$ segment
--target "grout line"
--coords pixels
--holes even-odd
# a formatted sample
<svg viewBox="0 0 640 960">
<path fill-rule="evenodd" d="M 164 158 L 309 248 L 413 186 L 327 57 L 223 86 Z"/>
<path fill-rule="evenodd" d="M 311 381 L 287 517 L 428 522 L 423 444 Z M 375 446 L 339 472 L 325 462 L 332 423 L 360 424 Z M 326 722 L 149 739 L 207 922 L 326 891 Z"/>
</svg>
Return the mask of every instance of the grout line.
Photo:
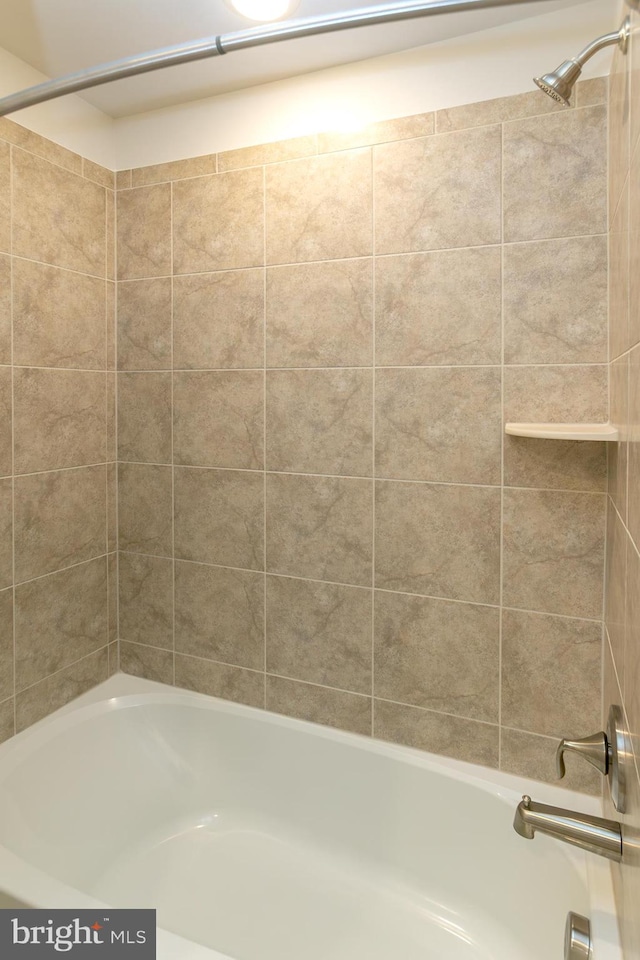
<svg viewBox="0 0 640 960">
<path fill-rule="evenodd" d="M 90 557 L 84 560 L 79 561 L 36 576 L 21 580 L 16 581 L 13 588 L 15 589 L 37 581 L 46 579 L 79 567 L 107 558 L 112 555 L 115 551 L 107 552 Z"/>
<path fill-rule="evenodd" d="M 33 683 L 21 688 L 17 692 L 16 697 L 21 696 L 29 690 L 60 675 L 78 664 L 97 656 L 104 651 L 107 655 L 108 661 L 108 643 L 103 645 L 71 662 L 43 677 Z M 97 680 L 90 686 L 96 686 L 102 680 Z M 32 726 L 31 722 L 28 726 Z M 78 696 L 78 693 L 73 696 Z"/>
<path fill-rule="evenodd" d="M 31 258 L 11 253 L 16 261 L 32 263 L 55 270 L 74 274 L 86 278 L 102 281 L 106 278 L 98 274 L 94 274 L 57 264 Z"/>
<path fill-rule="evenodd" d="M 456 371 L 499 370 L 503 365 L 498 358 L 494 363 L 428 364 L 379 364 L 374 367 L 379 371 L 397 371 L 401 370 L 412 371 Z M 372 364 L 351 365 L 313 366 L 266 366 L 267 373 L 297 373 L 363 371 L 374 369 Z M 505 368 L 511 370 L 529 369 L 590 368 L 598 367 L 605 368 L 609 365 L 606 359 L 569 363 L 516 363 L 504 364 Z M 224 374 L 257 374 L 263 372 L 264 366 L 252 367 L 206 367 L 202 368 L 186 367 L 176 368 L 173 372 L 182 375 L 209 373 Z M 148 368 L 121 368 L 119 372 L 130 376 L 143 375 L 159 375 L 171 373 L 170 367 L 152 369 Z M 73 372 L 95 373 L 101 371 L 94 369 L 51 367 L 43 367 L 36 365 L 25 365 L 25 369 L 69 370 Z M 625 353 L 630 353 L 633 348 L 629 348 Z"/>
</svg>

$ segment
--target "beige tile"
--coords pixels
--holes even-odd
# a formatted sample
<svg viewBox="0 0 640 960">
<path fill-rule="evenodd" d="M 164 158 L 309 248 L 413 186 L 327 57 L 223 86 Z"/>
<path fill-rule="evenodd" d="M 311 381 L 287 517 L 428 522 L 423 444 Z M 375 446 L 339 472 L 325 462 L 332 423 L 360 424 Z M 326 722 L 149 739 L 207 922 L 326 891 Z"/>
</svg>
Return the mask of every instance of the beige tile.
<svg viewBox="0 0 640 960">
<path fill-rule="evenodd" d="M 630 173 L 629 202 L 629 312 L 628 342 L 631 346 L 637 344 L 640 340 L 640 141 L 637 142 Z M 610 269 L 613 275 L 613 263 Z M 640 76 L 640 66 L 637 74 Z"/>
<path fill-rule="evenodd" d="M 173 650 L 173 561 L 168 559 L 130 554 L 121 552 L 119 558 L 119 635 L 124 640 Z"/>
<path fill-rule="evenodd" d="M 627 533 L 610 500 L 607 511 L 606 556 L 605 573 L 605 610 L 604 615 L 606 630 L 608 634 L 617 675 L 623 688 L 625 681 L 625 659 L 626 640 L 625 636 L 628 600 L 627 595 L 627 557 L 633 555 L 634 549 L 628 542 Z"/>
<path fill-rule="evenodd" d="M 0 120 L 0 138 L 8 143 L 24 148 L 28 152 L 51 162 L 59 166 L 78 174 L 82 174 L 82 157 L 58 144 L 38 134 L 24 126 L 3 116 Z"/>
<path fill-rule="evenodd" d="M 11 252 L 11 181 L 10 148 L 8 144 L 0 141 L 0 250 L 9 253 Z"/>
<path fill-rule="evenodd" d="M 172 555 L 172 467 L 133 463 L 120 463 L 118 467 L 118 498 L 119 546 L 121 550 L 168 557 Z"/>
<path fill-rule="evenodd" d="M 504 293 L 505 363 L 586 363 L 607 362 L 607 320 L 608 266 L 606 237 L 581 237 L 576 238 L 510 245 L 504 247 Z"/>
<path fill-rule="evenodd" d="M 174 273 L 179 274 L 257 266 L 264 262 L 263 174 L 261 169 L 249 169 L 176 182 L 173 187 L 173 231 Z"/>
<path fill-rule="evenodd" d="M 264 674 L 238 667 L 227 665 L 176 654 L 176 685 L 186 689 L 255 707 L 264 707 Z"/>
<path fill-rule="evenodd" d="M 119 663 L 120 669 L 123 673 L 166 684 L 173 684 L 174 676 L 174 655 L 172 651 L 142 645 L 123 640 L 119 641 Z"/>
<path fill-rule="evenodd" d="M 203 369 L 262 367 L 264 360 L 264 270 L 253 269 L 229 272 L 211 273 L 174 278 L 174 368 Z"/>
<path fill-rule="evenodd" d="M 260 371 L 210 371 L 204 372 L 179 372 L 174 375 L 173 399 L 174 407 L 174 453 L 175 463 L 191 465 L 244 469 L 262 469 L 264 461 L 264 374 Z"/>
<path fill-rule="evenodd" d="M 104 462 L 106 457 L 105 415 L 106 405 L 106 379 L 104 373 L 30 368 L 23 368 L 14 370 L 15 472 L 19 474 Z"/>
<path fill-rule="evenodd" d="M 15 731 L 14 714 L 14 700 L 12 698 L 0 703 L 0 742 L 3 742 L 13 736 Z"/>
<path fill-rule="evenodd" d="M 577 617 L 600 618 L 602 610 L 602 575 L 604 551 L 604 499 L 600 494 L 506 489 L 504 493 L 503 524 L 503 603 L 507 606 Z"/>
<path fill-rule="evenodd" d="M 629 98 L 630 58 L 624 55 L 617 46 L 613 54 L 613 61 L 609 79 L 609 123 L 610 127 L 609 144 L 609 201 L 610 217 L 613 216 L 620 200 L 623 187 L 629 167 L 629 119 L 630 113 Z"/>
<path fill-rule="evenodd" d="M 553 439 L 534 439 L 504 435 L 504 483 L 512 486 L 599 492 L 605 490 L 607 485 L 607 444 L 589 441 L 560 441 Z"/>
<path fill-rule="evenodd" d="M 501 714 L 503 725 L 543 735 L 574 738 L 586 736 L 598 729 L 600 719 L 602 636 L 601 624 L 597 621 L 588 621 L 509 610 L 504 610 L 502 625 L 502 681 Z"/>
<path fill-rule="evenodd" d="M 171 369 L 172 304 L 171 280 L 167 278 L 134 281 L 119 283 L 117 287 L 118 357 L 118 368 L 124 370 Z"/>
<path fill-rule="evenodd" d="M 376 147 L 374 151 L 374 169 L 376 200 L 376 253 L 396 253 L 500 243 L 501 236 L 501 128 L 497 125 Z"/>
<path fill-rule="evenodd" d="M 12 336 L 11 306 L 12 302 L 11 260 L 8 256 L 0 255 L 0 364 L 11 364 Z"/>
<path fill-rule="evenodd" d="M 177 467 L 175 471 L 175 554 L 176 558 L 262 571 L 264 562 L 264 482 L 262 474 L 240 471 Z"/>
<path fill-rule="evenodd" d="M 12 444 L 12 367 L 0 367 L 0 476 L 7 476 L 13 473 Z"/>
<path fill-rule="evenodd" d="M 106 469 L 104 465 L 18 477 L 15 481 L 15 573 L 17 582 L 43 575 L 104 554 L 106 549 Z"/>
<path fill-rule="evenodd" d="M 167 183 L 124 191 L 117 194 L 117 232 L 118 278 L 122 280 L 146 277 L 161 277 L 171 273 L 171 186 Z"/>
<path fill-rule="evenodd" d="M 111 190 L 115 189 L 115 172 L 101 165 L 86 158 L 82 158 L 82 173 L 85 178 L 92 180 L 102 186 Z"/>
<path fill-rule="evenodd" d="M 135 187 L 199 176 L 217 173 L 216 154 L 210 154 L 197 157 L 137 168 L 131 170 L 131 186 Z"/>
<path fill-rule="evenodd" d="M 502 435 L 501 412 L 501 372 L 499 367 L 491 368 L 475 368 L 384 369 L 376 371 L 376 475 L 384 478 L 489 484 L 500 484 Z"/>
<path fill-rule="evenodd" d="M 269 371 L 267 375 L 266 406 L 267 466 L 268 470 L 352 476 L 372 476 L 372 430 L 373 374 L 371 370 L 341 369 L 337 370 L 313 370 Z"/>
<path fill-rule="evenodd" d="M 609 269 L 610 273 L 609 296 L 609 357 L 613 359 L 618 357 L 628 349 L 632 342 L 630 330 L 630 255 L 629 184 L 627 183 L 614 217 L 609 236 Z"/>
<path fill-rule="evenodd" d="M 107 466 L 107 552 L 111 553 L 117 549 L 117 464 L 111 461 Z"/>
<path fill-rule="evenodd" d="M 109 371 L 106 375 L 106 452 L 107 463 L 117 461 L 117 374 Z"/>
<path fill-rule="evenodd" d="M 272 572 L 366 586 L 371 585 L 372 549 L 372 494 L 370 481 L 356 479 L 278 475 L 267 476 L 267 569 Z"/>
<path fill-rule="evenodd" d="M 599 795 L 602 789 L 602 779 L 600 774 L 592 767 L 579 758 L 570 755 L 566 756 L 566 775 L 562 781 L 558 781 L 555 766 L 555 757 L 558 740 L 525 732 L 503 728 L 501 732 L 501 743 L 500 768 L 504 771 L 518 776 L 549 783 L 572 790 Z"/>
<path fill-rule="evenodd" d="M 435 113 L 424 113 L 370 124 L 358 130 L 346 132 L 335 132 L 319 133 L 318 138 L 318 153 L 323 153 L 373 145 L 381 143 L 423 137 L 434 133 L 435 121 Z"/>
<path fill-rule="evenodd" d="M 266 337 L 267 365 L 271 367 L 359 366 L 371 365 L 373 353 L 373 275 L 371 258 L 274 267 L 267 269 Z"/>
<path fill-rule="evenodd" d="M 256 166 L 311 156 L 317 154 L 317 137 L 313 134 L 292 139 L 242 148 L 223 152 L 218 156 L 218 169 L 220 173 L 246 167 Z"/>
<path fill-rule="evenodd" d="M 117 239 L 116 234 L 116 222 L 117 220 L 116 207 L 117 202 L 115 193 L 111 190 L 106 190 L 106 278 L 112 281 L 116 281 L 116 262 L 117 256 L 116 243 Z"/>
<path fill-rule="evenodd" d="M 562 112 L 564 107 L 545 95 L 540 91 L 535 89 L 525 93 L 462 105 L 437 111 L 436 118 L 436 129 L 439 134 L 472 127 L 481 126 L 550 113 Z"/>
<path fill-rule="evenodd" d="M 487 603 L 497 603 L 499 598 L 500 536 L 500 489 L 464 486 L 379 481 L 376 485 L 376 583 L 378 587 L 410 593 Z"/>
<path fill-rule="evenodd" d="M 13 484 L 11 478 L 0 480 L 0 589 L 9 586 L 13 583 Z M 3 699 L 0 693 L 0 700 Z"/>
<path fill-rule="evenodd" d="M 504 228 L 506 241 L 528 240 L 604 233 L 606 229 L 606 109 L 603 105 L 507 123 L 504 127 Z"/>
<path fill-rule="evenodd" d="M 575 106 L 580 107 L 591 106 L 597 104 L 606 104 L 608 97 L 608 78 L 605 76 L 579 81 L 575 87 Z"/>
<path fill-rule="evenodd" d="M 132 185 L 132 169 L 127 169 L 125 170 L 120 170 L 116 171 L 116 190 L 130 189 Z"/>
<path fill-rule="evenodd" d="M 630 59 L 630 137 L 632 149 L 636 146 L 640 137 L 640 16 L 640 11 L 632 9 L 630 12 L 631 20 Z M 640 942 L 640 929 L 638 935 Z"/>
<path fill-rule="evenodd" d="M 209 566 L 179 561 L 176 565 L 175 599 L 176 609 L 175 643 L 177 652 L 262 671 L 264 665 L 264 574 Z"/>
<path fill-rule="evenodd" d="M 481 249 L 456 250 L 376 259 L 376 363 L 383 365 L 491 364 L 501 362 L 501 251 L 498 246 Z M 462 275 L 465 279 L 464 285 L 459 282 Z"/>
<path fill-rule="evenodd" d="M 107 678 L 108 672 L 108 658 L 107 647 L 103 648 L 19 693 L 16 697 L 16 731 L 20 731 L 58 709 Z"/>
<path fill-rule="evenodd" d="M 375 668 L 374 696 L 472 719 L 498 722 L 500 620 L 497 608 L 437 600 L 376 591 L 374 664 Z"/>
<path fill-rule="evenodd" d="M 371 735 L 371 698 L 356 694 L 267 675 L 266 700 L 267 710 L 304 720 L 364 735 Z"/>
<path fill-rule="evenodd" d="M 169 372 L 134 373 L 119 373 L 117 398 L 118 410 L 118 456 L 119 460 L 164 463 L 170 463 L 172 454 L 172 427 L 171 423 L 172 395 L 172 378 Z"/>
<path fill-rule="evenodd" d="M 119 672 L 119 646 L 117 642 L 111 642 L 107 648 L 108 656 L 108 677 L 112 676 Z"/>
<path fill-rule="evenodd" d="M 631 542 L 627 544 L 626 588 L 626 609 L 624 639 L 625 643 L 623 656 L 624 672 L 620 679 L 624 689 L 624 704 L 626 709 L 633 740 L 634 749 L 637 759 L 640 742 L 640 685 L 638 681 L 640 674 L 640 559 L 637 549 Z M 616 590 L 618 596 L 624 591 Z M 605 710 L 608 705 L 605 699 Z"/>
<path fill-rule="evenodd" d="M 611 363 L 609 368 L 610 394 L 610 420 L 619 430 L 619 441 L 607 444 L 608 460 L 608 492 L 625 523 L 627 518 L 627 470 L 629 450 L 633 443 L 633 431 L 629 408 L 630 390 L 630 356 L 626 354 Z"/>
<path fill-rule="evenodd" d="M 105 277 L 105 190 L 96 184 L 18 149 L 13 149 L 13 255 L 64 267 L 97 276 Z"/>
<path fill-rule="evenodd" d="M 115 282 L 109 281 L 106 284 L 106 355 L 107 359 L 106 364 L 108 370 L 115 370 L 117 367 L 117 307 L 116 286 Z"/>
<path fill-rule="evenodd" d="M 114 552 L 108 555 L 108 629 L 110 646 L 117 646 L 117 642 L 119 634 L 118 629 L 118 554 Z M 113 659 L 110 652 L 110 665 Z"/>
<path fill-rule="evenodd" d="M 0 702 L 12 696 L 14 692 L 14 663 L 13 590 L 8 589 L 0 591 Z"/>
<path fill-rule="evenodd" d="M 496 725 L 484 723 L 376 699 L 374 703 L 374 737 L 469 762 L 497 768 L 499 756 L 499 729 Z"/>
<path fill-rule="evenodd" d="M 15 592 L 15 628 L 16 690 L 21 690 L 105 646 L 108 638 L 107 581 L 107 565 L 106 556 L 18 586 Z"/>
<path fill-rule="evenodd" d="M 372 222 L 371 155 L 369 149 L 276 164 L 266 168 L 266 242 L 267 262 L 272 264 L 366 256 L 372 254 Z"/>
<path fill-rule="evenodd" d="M 14 361 L 18 365 L 94 369 L 105 369 L 105 284 L 103 280 L 39 263 L 15 259 L 13 266 Z"/>
<path fill-rule="evenodd" d="M 640 346 L 636 346 L 629 355 L 629 386 L 628 429 L 628 513 L 627 520 L 629 531 L 636 544 L 640 544 Z"/>
<path fill-rule="evenodd" d="M 372 670 L 371 632 L 372 626 L 372 603 L 370 590 L 339 585 L 279 577 L 267 576 L 267 671 L 273 674 L 370 695 Z"/>
</svg>

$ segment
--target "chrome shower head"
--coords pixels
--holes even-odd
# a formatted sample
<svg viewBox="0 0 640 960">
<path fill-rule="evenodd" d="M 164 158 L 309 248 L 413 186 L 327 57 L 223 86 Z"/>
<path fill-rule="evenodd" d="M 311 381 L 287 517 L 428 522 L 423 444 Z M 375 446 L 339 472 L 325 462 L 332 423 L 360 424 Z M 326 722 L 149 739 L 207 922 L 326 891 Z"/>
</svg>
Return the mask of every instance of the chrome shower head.
<svg viewBox="0 0 640 960">
<path fill-rule="evenodd" d="M 615 44 L 619 45 L 622 52 L 626 54 L 630 29 L 630 20 L 628 16 L 623 23 L 619 31 L 600 37 L 587 46 L 577 57 L 565 61 L 553 72 L 534 78 L 536 85 L 545 93 L 558 102 L 568 107 L 573 88 L 581 73 L 583 65 L 597 52 L 607 46 Z"/>
</svg>

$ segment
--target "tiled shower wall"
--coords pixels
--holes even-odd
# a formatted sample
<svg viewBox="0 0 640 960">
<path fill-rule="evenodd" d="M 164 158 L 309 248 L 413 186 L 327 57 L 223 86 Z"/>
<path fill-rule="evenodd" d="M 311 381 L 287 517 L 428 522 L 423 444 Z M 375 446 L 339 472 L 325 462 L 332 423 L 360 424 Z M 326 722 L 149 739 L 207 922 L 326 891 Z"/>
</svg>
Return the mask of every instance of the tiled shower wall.
<svg viewBox="0 0 640 960">
<path fill-rule="evenodd" d="M 630 47 L 626 57 L 617 51 L 610 80 L 609 209 L 610 237 L 610 382 L 612 419 L 620 429 L 621 441 L 610 451 L 607 541 L 606 618 L 608 642 L 605 646 L 604 713 L 612 703 L 623 704 L 632 735 L 635 769 L 630 770 L 627 814 L 622 818 L 613 808 L 605 790 L 609 816 L 624 820 L 627 842 L 624 868 L 614 865 L 613 870 L 625 958 L 631 960 L 640 954 L 640 758 L 640 347 L 640 13 L 631 13 L 633 29 Z"/>
<path fill-rule="evenodd" d="M 5 119 L 0 120 L 0 739 L 5 739 L 109 675 L 109 640 L 116 640 L 116 589 L 114 397 L 115 378 L 113 173 Z M 115 643 L 111 647 L 111 669 L 116 670 Z"/>
<path fill-rule="evenodd" d="M 606 470 L 604 444 L 503 439 L 503 420 L 607 420 L 606 81 L 580 84 L 575 108 L 566 111 L 539 92 L 388 122 L 353 135 L 324 135 L 118 173 L 118 422 L 121 667 L 123 671 L 535 777 L 551 778 L 555 737 L 586 735 L 599 727 Z M 600 789 L 583 764 L 568 782 L 586 789 Z"/>
</svg>

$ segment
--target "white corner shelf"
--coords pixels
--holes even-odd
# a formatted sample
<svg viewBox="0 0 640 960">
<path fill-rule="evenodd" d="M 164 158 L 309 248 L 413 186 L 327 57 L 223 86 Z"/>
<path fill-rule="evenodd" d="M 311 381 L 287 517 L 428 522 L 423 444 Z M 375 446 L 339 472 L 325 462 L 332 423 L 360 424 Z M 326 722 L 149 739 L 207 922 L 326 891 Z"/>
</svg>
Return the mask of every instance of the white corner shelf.
<svg viewBox="0 0 640 960">
<path fill-rule="evenodd" d="M 617 441 L 619 436 L 617 428 L 610 423 L 597 423 L 593 424 L 575 423 L 506 423 L 505 428 L 506 433 L 513 436 L 548 439 L 598 441 L 613 442 Z"/>
</svg>

